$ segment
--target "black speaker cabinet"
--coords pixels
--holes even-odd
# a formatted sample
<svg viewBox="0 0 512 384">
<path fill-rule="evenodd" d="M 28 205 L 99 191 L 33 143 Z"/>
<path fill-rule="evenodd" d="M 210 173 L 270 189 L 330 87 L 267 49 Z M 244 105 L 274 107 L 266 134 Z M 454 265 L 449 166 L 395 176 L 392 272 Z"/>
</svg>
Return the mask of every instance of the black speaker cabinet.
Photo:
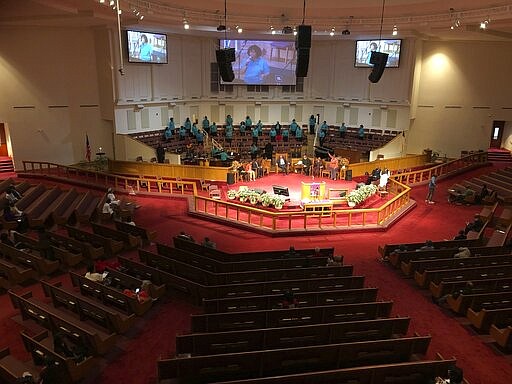
<svg viewBox="0 0 512 384">
<path fill-rule="evenodd" d="M 377 83 L 380 79 L 385 69 L 388 58 L 388 54 L 379 52 L 373 51 L 370 58 L 370 64 L 374 65 L 371 73 L 368 78 L 372 83 Z"/>
<path fill-rule="evenodd" d="M 221 77 L 224 82 L 232 82 L 235 78 L 231 63 L 235 61 L 235 48 L 229 48 L 227 49 L 220 49 L 216 51 L 217 62 L 219 69 L 219 73 Z"/>
<path fill-rule="evenodd" d="M 309 61 L 309 55 L 310 49 L 308 48 L 298 48 L 297 51 L 296 77 L 307 77 Z"/>
<path fill-rule="evenodd" d="M 306 48 L 310 48 L 311 46 L 311 41 L 312 27 L 309 25 L 299 25 L 297 28 L 297 32 L 295 44 L 295 48 L 297 49 Z"/>
<path fill-rule="evenodd" d="M 346 171 L 345 169 L 345 180 L 348 181 L 352 181 L 352 171 L 351 169 L 347 169 Z"/>
</svg>

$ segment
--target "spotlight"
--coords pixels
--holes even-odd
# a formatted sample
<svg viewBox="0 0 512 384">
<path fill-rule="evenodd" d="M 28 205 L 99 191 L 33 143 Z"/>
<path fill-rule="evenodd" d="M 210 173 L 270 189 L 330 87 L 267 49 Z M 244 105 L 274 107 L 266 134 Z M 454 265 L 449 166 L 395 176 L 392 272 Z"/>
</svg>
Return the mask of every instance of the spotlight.
<svg viewBox="0 0 512 384">
<path fill-rule="evenodd" d="M 105 0 L 100 0 L 98 1 L 102 4 L 105 3 Z"/>
<path fill-rule="evenodd" d="M 271 26 L 270 28 L 271 30 L 271 34 L 274 35 L 276 34 L 276 32 L 274 28 L 274 27 Z"/>
<path fill-rule="evenodd" d="M 393 28 L 392 33 L 393 36 L 396 36 L 398 34 L 398 30 L 396 26 L 396 24 Z"/>
<path fill-rule="evenodd" d="M 486 29 L 489 22 L 488 20 L 483 20 L 485 21 L 480 22 L 480 26 L 479 27 L 480 29 L 484 29 L 484 30 Z"/>
<path fill-rule="evenodd" d="M 141 15 L 139 19 L 142 20 L 144 19 L 144 15 Z"/>
<path fill-rule="evenodd" d="M 114 6 L 115 2 L 114 0 L 110 0 L 109 4 L 110 6 Z"/>
<path fill-rule="evenodd" d="M 335 32 L 335 28 L 332 28 L 329 34 L 331 37 L 334 36 Z"/>
<path fill-rule="evenodd" d="M 344 35 L 350 35 L 351 31 L 350 33 L 350 30 L 346 29 L 342 31 L 341 34 Z"/>
<path fill-rule="evenodd" d="M 224 31 L 226 30 L 226 26 L 224 25 L 220 25 L 217 27 L 217 31 L 222 32 L 220 31 Z"/>
<path fill-rule="evenodd" d="M 187 30 L 191 27 L 190 26 L 186 20 L 183 21 L 183 26 L 185 30 Z"/>
<path fill-rule="evenodd" d="M 243 28 L 237 25 L 236 28 L 237 31 L 240 35 L 243 31 Z"/>
<path fill-rule="evenodd" d="M 297 35 L 297 31 L 295 27 L 293 29 L 293 35 L 296 36 Z"/>
</svg>

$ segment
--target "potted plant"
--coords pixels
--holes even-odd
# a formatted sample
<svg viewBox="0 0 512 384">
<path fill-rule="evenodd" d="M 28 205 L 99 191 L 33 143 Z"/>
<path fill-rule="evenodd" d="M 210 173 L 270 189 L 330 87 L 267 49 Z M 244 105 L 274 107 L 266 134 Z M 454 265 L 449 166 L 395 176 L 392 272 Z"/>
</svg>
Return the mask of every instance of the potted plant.
<svg viewBox="0 0 512 384">
<path fill-rule="evenodd" d="M 369 197 L 377 192 L 377 186 L 373 184 L 365 185 L 357 189 L 350 192 L 347 196 L 347 201 L 349 206 L 353 207 L 365 201 Z"/>
</svg>

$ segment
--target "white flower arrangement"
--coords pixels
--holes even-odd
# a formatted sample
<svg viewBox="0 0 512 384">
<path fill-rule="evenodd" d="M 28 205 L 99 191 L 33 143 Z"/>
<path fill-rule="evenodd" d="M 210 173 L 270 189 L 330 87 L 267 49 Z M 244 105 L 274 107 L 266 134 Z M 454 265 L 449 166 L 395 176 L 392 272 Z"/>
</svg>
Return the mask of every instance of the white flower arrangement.
<svg viewBox="0 0 512 384">
<path fill-rule="evenodd" d="M 366 200 L 368 198 L 377 192 L 377 186 L 373 184 L 369 184 L 371 185 L 366 185 L 362 186 L 359 188 L 350 192 L 347 196 L 347 201 L 350 203 L 354 203 L 355 205 L 360 204 Z"/>
<path fill-rule="evenodd" d="M 235 190 L 231 189 L 227 191 L 227 198 L 231 200 L 236 199 L 238 196 L 238 192 Z"/>
</svg>

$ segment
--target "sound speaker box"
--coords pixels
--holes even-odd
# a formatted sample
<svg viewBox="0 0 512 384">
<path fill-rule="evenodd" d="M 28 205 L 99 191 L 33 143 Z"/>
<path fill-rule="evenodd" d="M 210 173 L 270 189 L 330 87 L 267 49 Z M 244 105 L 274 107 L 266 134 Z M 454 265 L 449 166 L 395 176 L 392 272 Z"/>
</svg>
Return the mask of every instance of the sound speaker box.
<svg viewBox="0 0 512 384">
<path fill-rule="evenodd" d="M 370 58 L 370 64 L 373 64 L 373 68 L 368 78 L 372 83 L 377 83 L 380 79 L 385 69 L 388 58 L 388 54 L 379 52 L 373 51 Z"/>
<path fill-rule="evenodd" d="M 311 41 L 312 27 L 309 25 L 299 25 L 297 28 L 297 33 L 296 37 L 295 46 L 296 49 L 307 48 L 309 49 L 311 46 Z"/>
<path fill-rule="evenodd" d="M 350 169 L 346 170 L 345 171 L 345 180 L 348 181 L 352 181 L 352 170 Z"/>
<path fill-rule="evenodd" d="M 310 49 L 308 48 L 298 48 L 297 51 L 296 77 L 307 77 L 309 61 L 309 57 Z"/>
<path fill-rule="evenodd" d="M 235 183 L 235 177 L 234 173 L 230 172 L 228 172 L 227 175 L 227 180 L 226 180 L 228 185 L 231 185 Z"/>
<path fill-rule="evenodd" d="M 235 78 L 231 63 L 235 61 L 235 48 L 229 48 L 227 49 L 220 49 L 216 51 L 217 62 L 219 69 L 219 73 L 221 77 L 224 82 L 232 82 Z"/>
</svg>

